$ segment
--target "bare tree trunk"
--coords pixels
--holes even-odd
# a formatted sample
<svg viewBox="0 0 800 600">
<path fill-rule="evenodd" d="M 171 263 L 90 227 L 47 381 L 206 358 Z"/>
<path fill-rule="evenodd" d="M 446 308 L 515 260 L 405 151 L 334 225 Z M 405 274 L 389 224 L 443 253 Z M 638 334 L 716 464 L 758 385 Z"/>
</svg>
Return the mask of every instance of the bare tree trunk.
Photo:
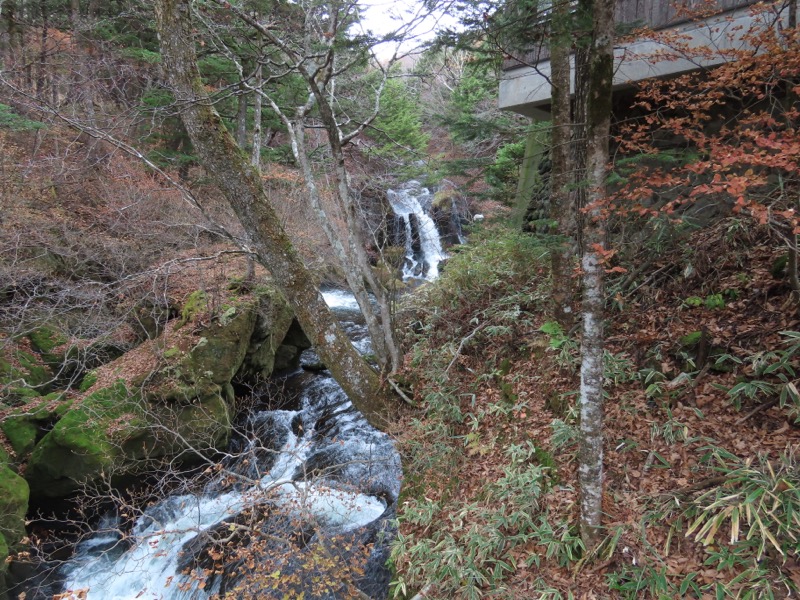
<svg viewBox="0 0 800 600">
<path fill-rule="evenodd" d="M 254 113 L 253 136 L 253 142 L 251 158 L 251 164 L 260 171 L 260 156 L 262 144 L 262 98 L 260 94 L 254 94 Z M 262 72 L 263 67 L 259 59 L 255 68 L 254 88 L 260 89 L 263 82 Z"/>
<path fill-rule="evenodd" d="M 45 98 L 45 88 L 47 81 L 47 48 L 48 44 L 49 14 L 45 0 L 40 0 L 40 10 L 41 24 L 40 43 L 38 69 L 36 84 L 36 94 L 41 98 Z"/>
<path fill-rule="evenodd" d="M 248 105 L 246 87 L 241 83 L 239 87 L 240 92 L 237 99 L 238 103 L 237 108 L 237 117 L 236 121 L 237 125 L 236 134 L 236 142 L 243 151 L 246 147 L 247 141 L 247 109 Z"/>
<path fill-rule="evenodd" d="M 381 389 L 379 377 L 360 356 L 337 323 L 314 284 L 312 276 L 293 247 L 265 193 L 259 174 L 246 160 L 205 93 L 198 69 L 191 12 L 191 0 L 159 0 L 155 6 L 164 65 L 177 100 L 184 108 L 181 117 L 203 164 L 223 192 L 252 240 L 254 252 L 260 261 L 273 275 L 276 283 L 292 306 L 301 325 L 335 378 L 356 406 L 373 425 L 382 426 L 394 411 L 395 407 L 387 392 Z"/>
<path fill-rule="evenodd" d="M 570 149 L 572 125 L 570 106 L 570 87 L 571 79 L 570 56 L 572 41 L 570 3 L 566 0 L 558 0 L 553 7 L 553 30 L 551 36 L 552 121 L 551 138 L 551 170 L 550 215 L 559 241 L 551 251 L 552 289 L 552 299 L 555 318 L 566 331 L 575 323 L 572 311 L 573 291 L 571 262 L 574 255 L 573 229 L 575 224 L 572 216 L 573 210 L 569 188 L 572 165 L 570 159 Z"/>
<path fill-rule="evenodd" d="M 581 0 L 581 4 L 592 17 L 592 38 L 588 58 L 586 110 L 586 196 L 589 213 L 584 226 L 583 285 L 583 327 L 580 399 L 581 430 L 582 440 L 579 461 L 579 480 L 581 492 L 581 534 L 587 550 L 593 548 L 598 541 L 601 525 L 603 481 L 603 421 L 604 285 L 604 271 L 602 260 L 604 229 L 598 205 L 605 196 L 606 169 L 609 158 L 609 141 L 613 64 L 614 0 Z"/>
<path fill-rule="evenodd" d="M 4 43 L 3 66 L 9 79 L 24 88 L 22 68 L 25 63 L 25 50 L 24 37 L 21 17 L 22 7 L 18 0 L 0 0 L 0 10 L 2 10 L 2 19 L 3 27 L 2 38 Z"/>
</svg>

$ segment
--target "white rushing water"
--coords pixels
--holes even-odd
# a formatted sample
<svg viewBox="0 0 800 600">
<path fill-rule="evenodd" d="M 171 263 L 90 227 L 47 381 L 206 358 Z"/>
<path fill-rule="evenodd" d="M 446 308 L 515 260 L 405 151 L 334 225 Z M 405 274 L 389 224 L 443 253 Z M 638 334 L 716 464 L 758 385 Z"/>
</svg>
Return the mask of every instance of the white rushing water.
<svg viewBox="0 0 800 600">
<path fill-rule="evenodd" d="M 416 181 L 410 181 L 398 190 L 387 190 L 389 201 L 396 215 L 402 219 L 405 227 L 405 236 L 406 258 L 403 268 L 403 279 L 420 278 L 431 280 L 438 278 L 438 265 L 446 256 L 442 248 L 439 232 L 434 221 L 428 213 L 426 209 L 430 207 L 432 196 L 430 191 L 422 186 Z M 418 240 L 419 244 L 419 252 L 415 251 L 414 242 Z"/>
<path fill-rule="evenodd" d="M 323 298 L 328 306 L 333 310 L 360 311 L 360 308 L 355 297 L 351 292 L 342 290 L 330 289 L 332 290 L 324 290 L 322 293 Z"/>
<path fill-rule="evenodd" d="M 328 536 L 356 530 L 380 519 L 387 509 L 387 499 L 394 501 L 399 493 L 400 461 L 389 437 L 369 426 L 330 376 L 301 374 L 301 404 L 298 410 L 276 410 L 256 412 L 247 420 L 252 434 L 236 448 L 237 459 L 225 464 L 225 471 L 247 478 L 251 483 L 233 488 L 213 484 L 201 492 L 170 496 L 145 510 L 130 531 L 122 532 L 117 518 L 110 516 L 102 519 L 94 536 L 79 544 L 73 558 L 63 567 L 64 591 L 89 600 L 134 600 L 139 598 L 173 600 L 202 599 L 219 592 L 219 579 L 202 589 L 185 575 L 186 556 L 209 542 L 215 527 L 224 527 L 245 509 L 267 504 L 281 506 L 280 513 L 300 522 L 313 523 Z M 326 293 L 326 298 L 352 312 L 355 299 L 343 292 Z M 271 448 L 269 440 L 278 442 Z"/>
</svg>

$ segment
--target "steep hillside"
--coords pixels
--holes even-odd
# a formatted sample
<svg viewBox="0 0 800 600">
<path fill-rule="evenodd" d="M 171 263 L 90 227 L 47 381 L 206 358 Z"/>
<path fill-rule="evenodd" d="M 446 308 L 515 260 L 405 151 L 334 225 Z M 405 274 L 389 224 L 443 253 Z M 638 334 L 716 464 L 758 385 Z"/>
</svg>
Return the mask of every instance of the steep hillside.
<svg viewBox="0 0 800 600">
<path fill-rule="evenodd" d="M 548 263 L 536 240 L 495 227 L 476 233 L 467 247 L 450 261 L 441 280 L 420 293 L 409 314 L 414 327 L 407 376 L 419 406 L 397 427 L 406 462 L 405 490 L 399 513 L 401 534 L 394 546 L 399 591 L 409 597 L 422 588 L 430 598 L 658 598 L 793 597 L 800 583 L 797 559 L 800 501 L 798 462 L 800 399 L 796 388 L 800 343 L 798 305 L 783 270 L 786 248 L 764 227 L 729 218 L 708 229 L 697 231 L 668 251 L 656 255 L 631 285 L 635 264 L 609 282 L 608 342 L 605 360 L 606 398 L 604 540 L 590 555 L 585 552 L 578 531 L 576 394 L 578 389 L 578 331 L 563 332 L 548 316 Z"/>
</svg>

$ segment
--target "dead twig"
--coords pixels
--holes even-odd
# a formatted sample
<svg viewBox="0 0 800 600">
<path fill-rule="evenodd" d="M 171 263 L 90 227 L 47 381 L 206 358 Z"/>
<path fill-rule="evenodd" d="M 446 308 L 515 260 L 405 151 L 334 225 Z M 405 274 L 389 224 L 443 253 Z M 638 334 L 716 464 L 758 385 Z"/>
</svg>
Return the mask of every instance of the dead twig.
<svg viewBox="0 0 800 600">
<path fill-rule="evenodd" d="M 486 326 L 485 322 L 476 327 L 472 332 L 462 339 L 451 361 L 444 371 L 446 374 L 456 361 L 462 350 L 465 344 L 473 337 L 482 329 Z"/>
<path fill-rule="evenodd" d="M 767 410 L 772 407 L 778 404 L 780 400 L 779 396 L 772 399 L 758 406 L 736 421 L 737 425 L 743 423 L 757 414 Z"/>
<path fill-rule="evenodd" d="M 394 390 L 401 398 L 404 401 L 408 404 L 413 407 L 417 407 L 416 402 L 415 404 L 408 395 L 402 390 L 398 384 L 389 377 L 387 380 L 388 382 Z"/>
</svg>

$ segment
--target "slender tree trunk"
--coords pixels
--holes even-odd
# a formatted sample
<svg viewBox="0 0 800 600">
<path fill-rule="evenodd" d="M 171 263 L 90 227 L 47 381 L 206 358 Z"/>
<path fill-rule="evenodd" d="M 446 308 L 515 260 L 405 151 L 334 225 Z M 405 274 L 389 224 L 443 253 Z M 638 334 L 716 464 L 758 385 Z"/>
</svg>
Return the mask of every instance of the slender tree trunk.
<svg viewBox="0 0 800 600">
<path fill-rule="evenodd" d="M 574 252 L 573 232 L 575 224 L 569 186 L 573 167 L 570 158 L 571 134 L 572 130 L 570 90 L 571 79 L 570 56 L 572 45 L 571 7 L 567 0 L 558 0 L 553 7 L 553 28 L 551 36 L 552 121 L 551 138 L 551 167 L 550 217 L 554 224 L 554 232 L 559 241 L 551 251 L 552 288 L 552 299 L 555 318 L 566 331 L 574 324 L 574 315 L 572 311 L 573 294 L 572 271 L 571 265 Z"/>
<path fill-rule="evenodd" d="M 45 94 L 45 87 L 47 83 L 47 53 L 48 41 L 49 19 L 49 13 L 45 0 L 40 0 L 40 8 L 41 26 L 40 41 L 39 58 L 36 85 L 36 94 L 42 99 Z"/>
<path fill-rule="evenodd" d="M 262 98 L 260 94 L 254 94 L 254 113 L 253 136 L 253 141 L 251 159 L 251 164 L 260 171 L 260 156 L 262 144 Z M 260 61 L 260 57 L 257 57 L 257 63 L 255 71 L 254 86 L 256 89 L 260 89 L 263 83 L 262 72 L 263 67 Z"/>
<path fill-rule="evenodd" d="M 236 124 L 237 122 L 236 137 L 237 143 L 242 150 L 246 149 L 247 141 L 247 120 L 248 96 L 246 92 L 246 87 L 240 83 L 238 99 Z"/>
<path fill-rule="evenodd" d="M 386 290 L 380 283 L 371 268 L 365 249 L 366 238 L 359 207 L 350 191 L 340 133 L 332 107 L 323 91 L 319 90 L 313 81 L 310 83 L 317 99 L 320 115 L 326 127 L 329 143 L 333 157 L 335 182 L 339 200 L 343 208 L 349 232 L 348 241 L 350 268 L 360 273 L 359 281 L 348 282 L 351 286 L 355 285 L 362 290 L 363 301 L 359 299 L 360 308 L 365 315 L 368 311 L 374 315 L 367 321 L 370 328 L 370 334 L 382 367 L 394 371 L 400 367 L 402 357 L 395 336 L 390 300 Z M 378 305 L 378 312 L 376 315 L 365 293 L 364 281 L 372 292 Z"/>
<path fill-rule="evenodd" d="M 25 62 L 25 53 L 23 33 L 20 18 L 21 6 L 18 0 L 1 0 L 2 20 L 4 25 L 3 36 L 6 43 L 3 57 L 5 69 L 12 80 L 24 87 L 21 69 Z"/>
<path fill-rule="evenodd" d="M 580 0 L 592 17 L 592 39 L 589 51 L 586 105 L 586 193 L 588 212 L 584 227 L 584 254 L 582 258 L 583 282 L 583 326 L 580 403 L 582 442 L 579 463 L 579 480 L 581 492 L 581 535 L 588 550 L 598 543 L 601 524 L 603 481 L 603 421 L 604 285 L 604 271 L 602 260 L 604 237 L 604 226 L 600 216 L 599 204 L 605 196 L 606 170 L 609 158 L 609 142 L 613 62 L 614 0 Z"/>
<path fill-rule="evenodd" d="M 336 257 L 344 270 L 345 278 L 360 307 L 373 344 L 373 351 L 382 369 L 396 369 L 389 350 L 386 346 L 384 328 L 380 318 L 374 311 L 365 284 L 365 271 L 372 276 L 363 248 L 363 241 L 360 232 L 352 228 L 348 219 L 348 245 L 345 247 L 324 210 L 311 165 L 308 159 L 308 152 L 305 140 L 305 129 L 304 114 L 297 115 L 293 130 L 293 141 L 296 146 L 295 156 L 303 172 L 311 206 L 315 213 L 318 221 L 326 235 Z M 360 263 L 357 258 L 360 254 L 364 257 Z"/>
<path fill-rule="evenodd" d="M 271 273 L 295 311 L 297 318 L 331 372 L 355 405 L 373 425 L 382 426 L 394 411 L 394 404 L 386 391 L 381 389 L 379 378 L 356 351 L 326 305 L 309 272 L 281 226 L 277 215 L 266 195 L 259 175 L 242 154 L 206 94 L 198 71 L 191 11 L 191 0 L 159 0 L 155 5 L 164 66 L 177 100 L 184 108 L 181 116 L 201 161 L 222 191 L 251 238 L 254 252 L 260 261 Z"/>
</svg>

